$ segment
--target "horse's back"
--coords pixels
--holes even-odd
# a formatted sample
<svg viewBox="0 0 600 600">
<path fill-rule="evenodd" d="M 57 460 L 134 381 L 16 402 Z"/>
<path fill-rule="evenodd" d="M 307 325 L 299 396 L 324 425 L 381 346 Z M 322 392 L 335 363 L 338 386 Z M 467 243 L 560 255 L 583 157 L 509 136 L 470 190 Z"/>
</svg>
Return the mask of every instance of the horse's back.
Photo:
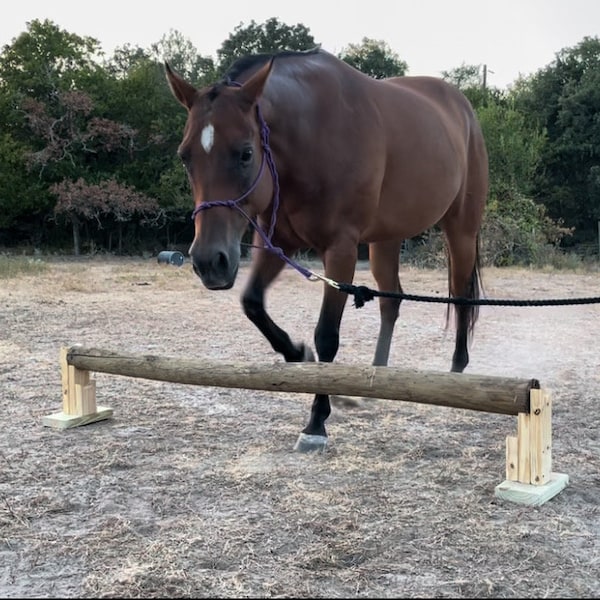
<svg viewBox="0 0 600 600">
<path fill-rule="evenodd" d="M 401 77 L 379 80 L 369 77 L 329 53 L 321 51 L 275 62 L 271 87 L 266 90 L 271 109 L 269 116 L 275 130 L 281 131 L 283 137 L 278 151 L 282 166 L 281 178 L 298 201 L 319 211 L 321 219 L 316 237 L 325 240 L 336 234 L 340 220 L 360 231 L 361 242 L 412 237 L 438 222 L 468 185 L 469 171 L 483 173 L 487 158 L 478 123 L 470 103 L 460 91 L 445 81 L 430 77 Z M 298 150 L 301 146 L 312 149 L 298 160 Z M 323 198 L 330 198 L 324 211 Z"/>
<path fill-rule="evenodd" d="M 410 136 L 417 136 L 427 142 L 439 146 L 440 139 L 447 135 L 456 152 L 466 151 L 473 137 L 483 138 L 474 109 L 467 98 L 458 88 L 439 78 L 422 76 L 416 77 L 405 76 L 376 81 L 387 93 L 381 93 L 384 105 L 389 114 L 389 123 L 400 122 L 404 133 L 403 138 Z"/>
<path fill-rule="evenodd" d="M 424 76 L 404 77 L 391 78 L 386 81 L 399 88 L 415 94 L 421 106 L 429 102 L 434 107 L 447 127 L 455 129 L 458 140 L 464 144 L 470 160 L 487 165 L 487 154 L 482 131 L 476 113 L 468 99 L 458 88 L 442 79 Z"/>
<path fill-rule="evenodd" d="M 434 106 L 445 131 L 447 131 L 452 144 L 461 174 L 462 182 L 455 199 L 444 216 L 446 221 L 460 218 L 462 226 L 474 231 L 479 228 L 488 193 L 488 156 L 483 134 L 475 111 L 468 99 L 458 88 L 439 78 L 421 76 L 419 77 L 400 77 L 387 80 L 391 84 L 414 94 L 422 105 L 428 103 Z"/>
<path fill-rule="evenodd" d="M 463 110 L 470 114 L 474 113 L 472 107 L 468 100 L 458 88 L 442 79 L 429 76 L 403 76 L 399 77 L 394 77 L 382 80 L 377 80 L 382 83 L 389 84 L 419 96 L 422 100 L 431 102 L 444 109 L 453 112 L 459 110 Z"/>
</svg>

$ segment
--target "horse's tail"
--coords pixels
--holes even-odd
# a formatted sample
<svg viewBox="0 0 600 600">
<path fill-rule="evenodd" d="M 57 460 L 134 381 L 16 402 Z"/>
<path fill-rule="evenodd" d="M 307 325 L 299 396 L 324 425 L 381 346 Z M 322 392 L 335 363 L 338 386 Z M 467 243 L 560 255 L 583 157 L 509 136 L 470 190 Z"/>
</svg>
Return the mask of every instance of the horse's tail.
<svg viewBox="0 0 600 600">
<path fill-rule="evenodd" d="M 475 262 L 464 295 L 465 298 L 472 300 L 479 300 L 482 296 L 484 292 L 481 273 L 480 237 L 478 233 L 476 238 L 475 249 Z M 449 323 L 451 313 L 454 312 L 455 320 L 455 325 L 457 329 L 460 327 L 459 319 L 464 318 L 466 321 L 468 338 L 471 340 L 473 335 L 474 329 L 479 316 L 479 305 L 475 304 L 465 306 L 465 310 L 461 312 L 456 310 L 456 305 L 449 303 L 447 307 L 446 320 L 446 327 Z M 451 266 L 449 261 L 448 266 L 448 282 L 450 286 Z"/>
</svg>

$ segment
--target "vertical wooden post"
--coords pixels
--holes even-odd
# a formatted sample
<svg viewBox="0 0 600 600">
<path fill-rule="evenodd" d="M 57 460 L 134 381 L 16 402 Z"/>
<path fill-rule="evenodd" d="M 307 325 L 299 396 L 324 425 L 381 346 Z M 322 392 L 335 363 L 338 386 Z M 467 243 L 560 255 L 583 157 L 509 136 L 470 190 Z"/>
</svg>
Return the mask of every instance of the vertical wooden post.
<svg viewBox="0 0 600 600">
<path fill-rule="evenodd" d="M 530 392 L 530 413 L 519 413 L 517 420 L 517 436 L 508 436 L 506 440 L 506 480 L 495 488 L 495 496 L 515 502 L 530 505 L 541 505 L 560 492 L 568 483 L 568 475 L 552 472 L 551 410 L 552 410 L 551 396 L 548 391 L 534 388 Z"/>
<path fill-rule="evenodd" d="M 67 357 L 68 348 L 62 348 L 60 352 L 60 359 L 62 394 L 62 411 L 48 415 L 42 418 L 43 425 L 59 429 L 63 429 L 82 425 L 106 419 L 112 416 L 113 412 L 111 408 L 96 406 L 96 391 L 95 380 L 90 380 L 90 372 L 86 370 L 81 370 L 68 364 Z"/>
<path fill-rule="evenodd" d="M 531 403 L 531 411 L 530 415 L 531 425 L 529 433 L 530 443 L 530 483 L 533 485 L 543 486 L 549 482 L 551 478 L 552 456 L 551 423 L 551 413 L 552 407 L 550 393 L 540 390 L 534 390 L 530 393 Z"/>
</svg>

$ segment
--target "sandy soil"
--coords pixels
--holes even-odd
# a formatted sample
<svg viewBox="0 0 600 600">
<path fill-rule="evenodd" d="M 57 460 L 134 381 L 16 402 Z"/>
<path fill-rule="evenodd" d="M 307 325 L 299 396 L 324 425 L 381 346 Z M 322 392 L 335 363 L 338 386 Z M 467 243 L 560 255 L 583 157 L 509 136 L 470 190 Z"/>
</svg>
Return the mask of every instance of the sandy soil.
<svg viewBox="0 0 600 600">
<path fill-rule="evenodd" d="M 598 341 L 600 309 L 599 305 L 532 308 L 483 307 L 467 373 L 537 378 L 554 396 L 554 471 L 569 474 L 570 486 L 542 507 L 525 507 L 497 499 L 493 490 L 505 477 L 505 436 L 516 432 L 516 417 L 385 401 L 358 401 L 354 409 L 336 405 L 328 422 L 330 448 L 323 454 L 297 454 L 291 450 L 308 417 L 311 396 L 188 386 L 97 374 L 98 402 L 115 410 L 111 420 L 61 432 L 41 425 L 43 416 L 60 410 L 59 348 L 77 343 L 116 350 L 211 360 L 281 361 L 241 313 L 238 298 L 248 272 L 244 267 L 233 290 L 217 293 L 204 290 L 187 263 L 179 269 L 149 260 L 107 260 L 53 261 L 44 274 L 0 281 L 0 400 L 4 426 L 0 441 L 0 596 L 9 598 L 58 597 L 510 597 L 600 597 L 600 466 Z M 432 370 L 449 369 L 454 333 L 444 331 L 444 305 L 410 302 L 403 305 L 391 353 L 391 365 Z M 600 295 L 599 274 L 487 269 L 483 273 L 488 298 L 563 298 Z M 296 340 L 311 342 L 322 290 L 293 271 L 285 271 L 268 295 L 268 309 Z M 359 310 L 347 306 L 337 362 L 362 365 L 371 363 L 378 324 L 378 305 L 372 301 Z M 403 269 L 405 292 L 446 295 L 446 272 Z M 374 284 L 364 266 L 356 281 Z"/>
</svg>

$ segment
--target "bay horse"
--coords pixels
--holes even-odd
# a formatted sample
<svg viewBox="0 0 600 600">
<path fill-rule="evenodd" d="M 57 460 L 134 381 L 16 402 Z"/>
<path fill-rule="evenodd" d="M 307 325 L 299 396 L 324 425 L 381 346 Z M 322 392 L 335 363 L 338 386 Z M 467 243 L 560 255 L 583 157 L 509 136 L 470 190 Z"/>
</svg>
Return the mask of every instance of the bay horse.
<svg viewBox="0 0 600 600">
<path fill-rule="evenodd" d="M 195 205 L 192 216 L 196 233 L 189 250 L 194 271 L 209 290 L 226 290 L 233 286 L 241 259 L 240 244 L 250 221 L 255 227 L 251 271 L 241 299 L 244 312 L 286 362 L 315 360 L 308 345 L 295 342 L 270 318 L 265 308 L 265 292 L 296 251 L 312 248 L 322 260 L 325 277 L 338 282 L 353 282 L 360 243 L 368 244 L 370 268 L 379 290 L 400 293 L 399 260 L 402 242 L 438 224 L 447 245 L 450 296 L 476 299 L 480 297 L 479 236 L 488 189 L 488 159 L 484 138 L 472 106 L 458 89 L 434 77 L 398 77 L 376 80 L 320 48 L 309 51 L 251 55 L 238 59 L 220 81 L 199 90 L 165 64 L 167 81 L 175 98 L 187 109 L 187 119 L 178 152 L 188 175 Z M 325 283 L 314 339 L 318 361 L 332 362 L 338 350 L 340 325 L 348 294 Z M 294 449 L 302 451 L 323 448 L 327 442 L 325 423 L 331 411 L 329 395 L 316 394 L 308 421 Z M 462 372 L 469 362 L 468 346 L 478 314 L 477 305 L 455 305 L 456 338 L 451 371 Z M 392 336 L 401 301 L 394 297 L 380 297 L 380 326 L 373 364 L 387 366 Z"/>
</svg>

